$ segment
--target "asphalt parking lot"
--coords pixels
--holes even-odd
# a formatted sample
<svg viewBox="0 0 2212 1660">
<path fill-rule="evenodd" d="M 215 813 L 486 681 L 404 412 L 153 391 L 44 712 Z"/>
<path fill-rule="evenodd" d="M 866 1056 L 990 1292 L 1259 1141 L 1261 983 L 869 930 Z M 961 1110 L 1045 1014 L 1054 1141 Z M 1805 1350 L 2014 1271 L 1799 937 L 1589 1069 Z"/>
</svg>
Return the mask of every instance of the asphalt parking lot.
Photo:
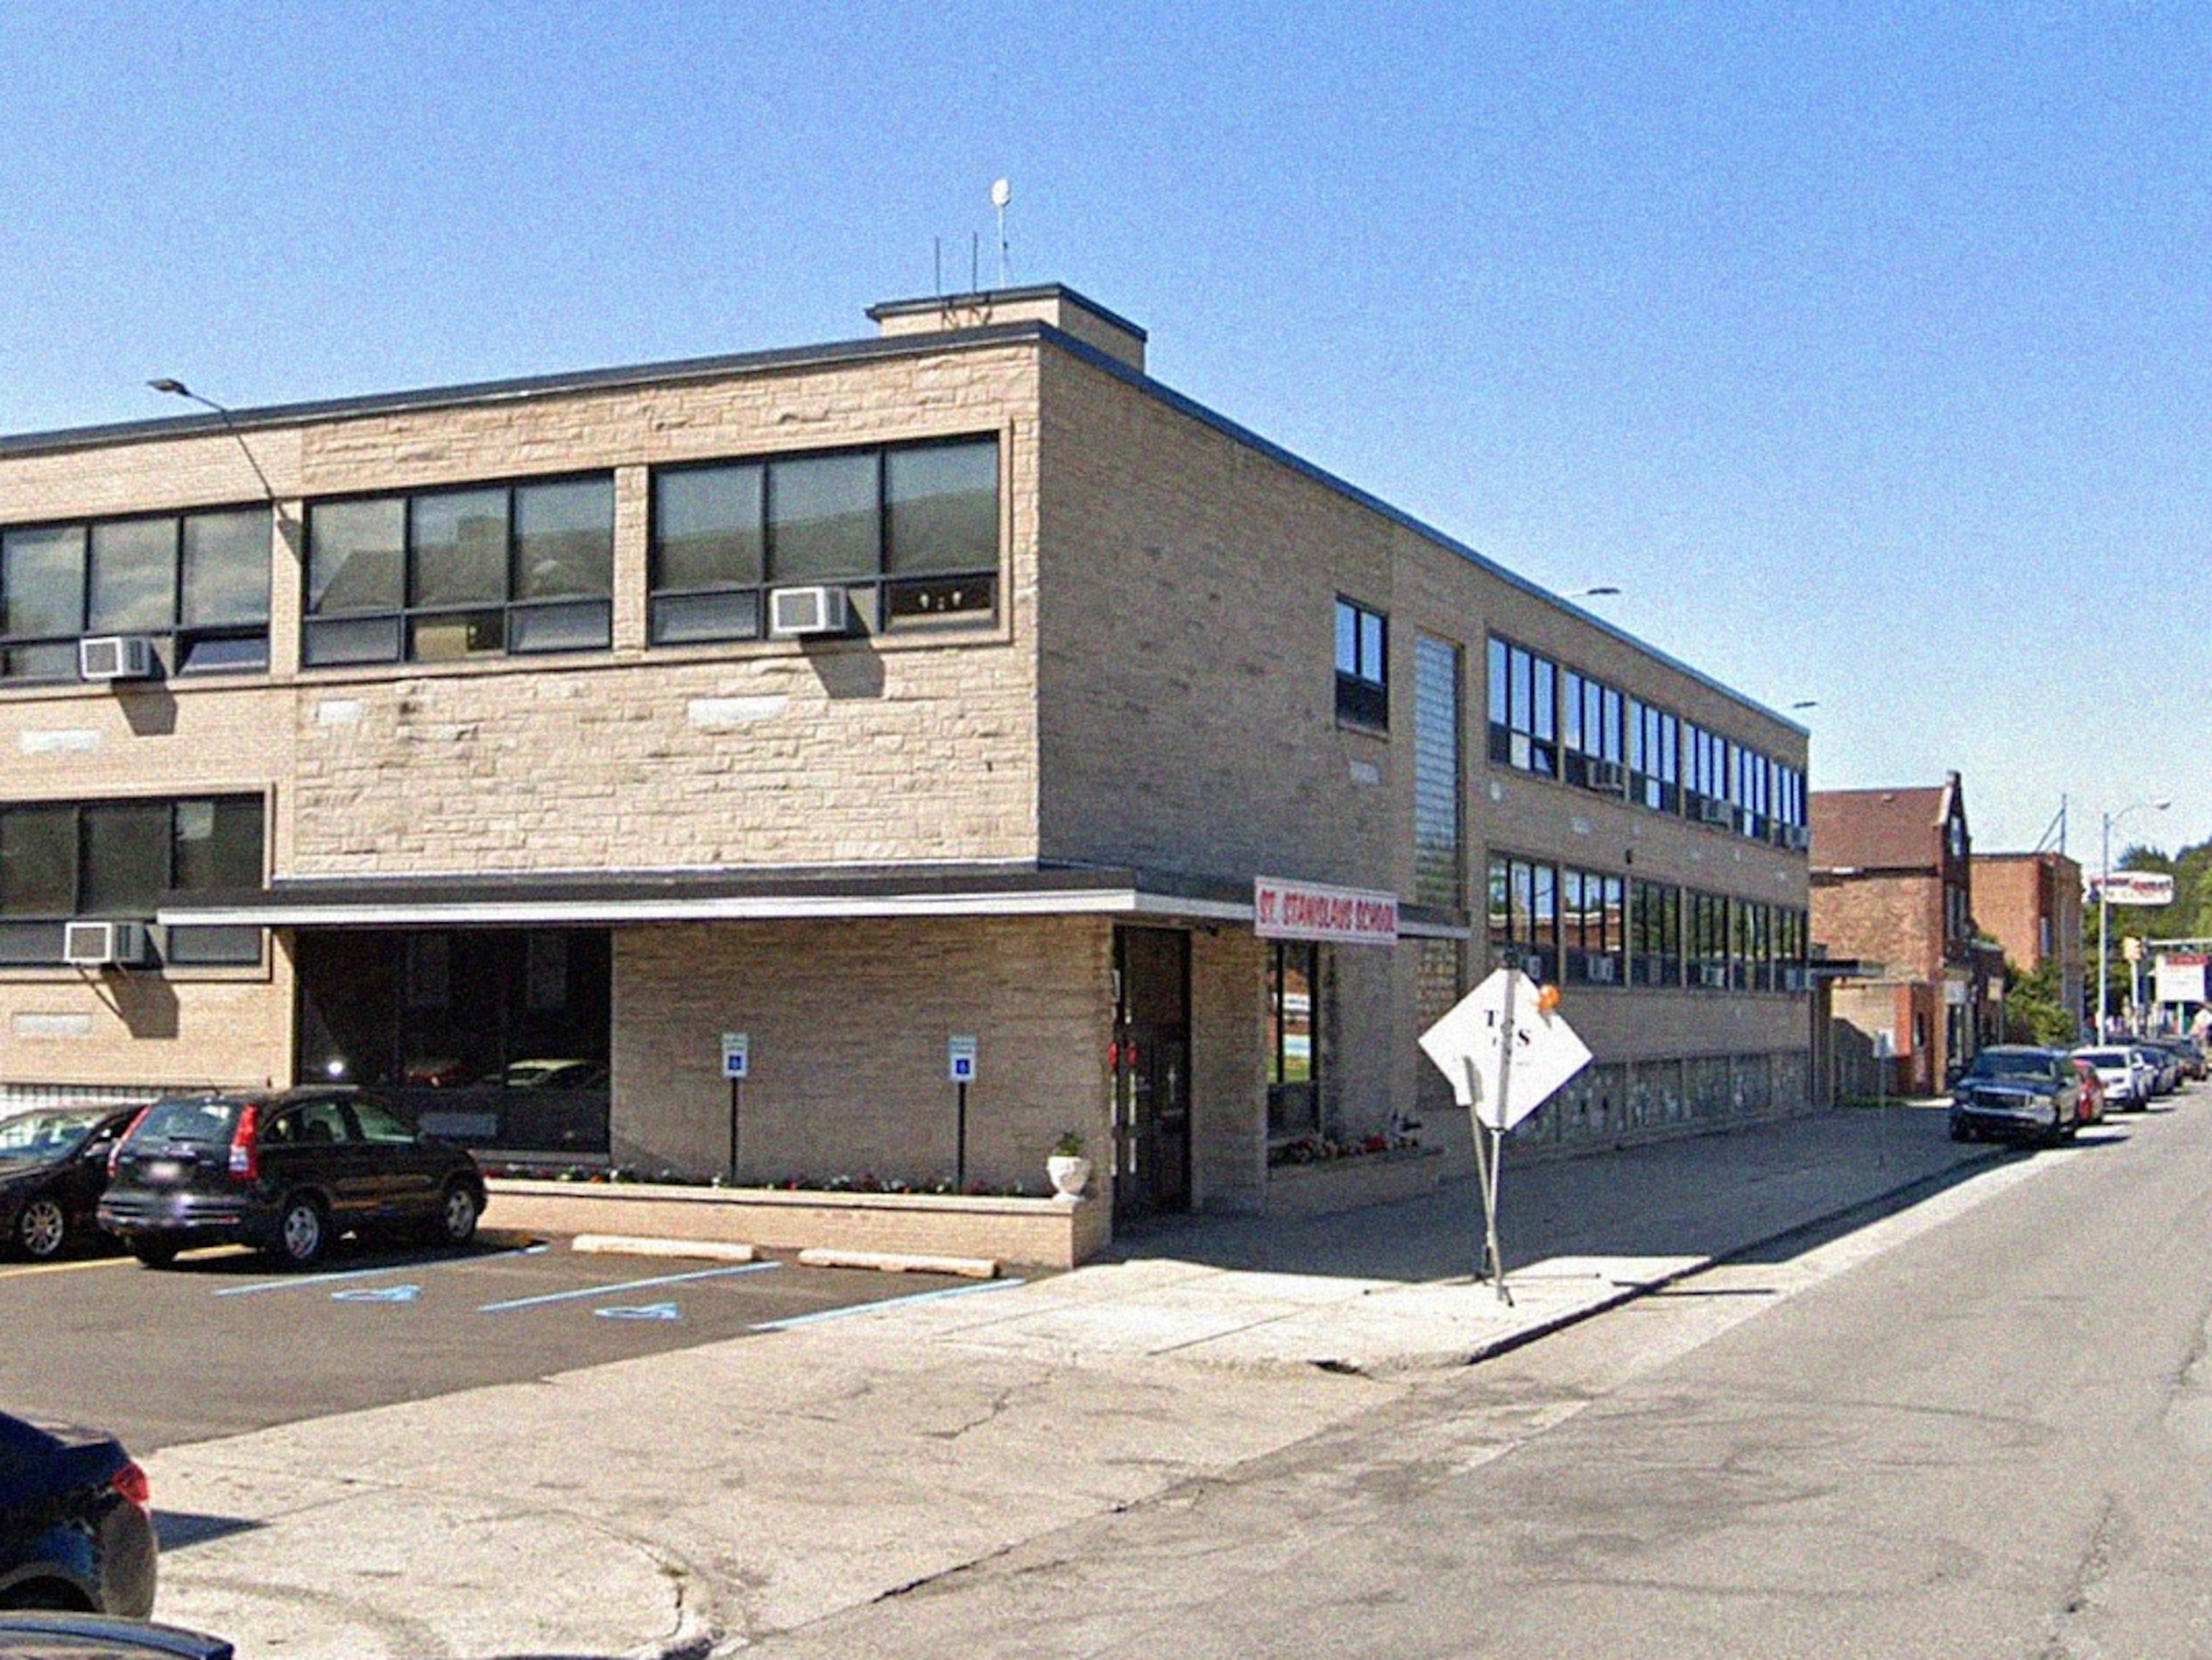
<svg viewBox="0 0 2212 1660">
<path fill-rule="evenodd" d="M 921 1295 L 972 1295 L 1018 1283 L 810 1268 L 772 1258 L 750 1264 L 573 1253 L 568 1241 L 487 1233 L 467 1250 L 341 1250 L 312 1274 L 273 1273 L 266 1258 L 232 1247 L 185 1254 L 170 1271 L 148 1271 L 126 1256 L 95 1256 L 47 1265 L 0 1264 L 0 1409 L 97 1426 L 119 1434 L 134 1452 L 494 1383 L 520 1382 L 607 1362 L 827 1319 L 878 1301 Z"/>
</svg>

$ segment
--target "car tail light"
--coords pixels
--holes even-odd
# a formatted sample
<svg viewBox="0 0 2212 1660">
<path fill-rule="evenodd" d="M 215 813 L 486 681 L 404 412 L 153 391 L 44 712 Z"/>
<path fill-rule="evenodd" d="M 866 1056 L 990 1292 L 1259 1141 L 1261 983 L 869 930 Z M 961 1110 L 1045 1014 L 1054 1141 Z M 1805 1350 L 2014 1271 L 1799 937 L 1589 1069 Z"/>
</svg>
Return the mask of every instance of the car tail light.
<svg viewBox="0 0 2212 1660">
<path fill-rule="evenodd" d="M 249 1104 L 241 1107 L 229 1149 L 228 1167 L 231 1175 L 250 1181 L 258 1180 L 258 1108 Z"/>
<path fill-rule="evenodd" d="M 112 1477 L 111 1485 L 117 1493 L 142 1510 L 150 1510 L 150 1484 L 145 1471 L 134 1462 L 129 1462 Z"/>
<path fill-rule="evenodd" d="M 107 1163 L 107 1172 L 110 1181 L 114 1180 L 118 1173 L 120 1154 L 125 1146 L 137 1131 L 152 1109 L 150 1103 L 134 1116 L 122 1134 L 118 1137 L 110 1152 Z"/>
</svg>

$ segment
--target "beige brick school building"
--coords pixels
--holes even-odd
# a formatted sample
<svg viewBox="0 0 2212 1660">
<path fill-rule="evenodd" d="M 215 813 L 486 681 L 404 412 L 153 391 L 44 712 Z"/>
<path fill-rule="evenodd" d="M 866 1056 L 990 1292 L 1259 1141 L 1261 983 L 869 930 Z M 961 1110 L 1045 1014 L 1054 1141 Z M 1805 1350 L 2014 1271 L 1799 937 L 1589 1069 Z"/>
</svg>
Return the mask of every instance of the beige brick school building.
<svg viewBox="0 0 2212 1660">
<path fill-rule="evenodd" d="M 811 348 L 0 439 L 0 1085 L 15 1096 L 341 1078 L 392 1089 L 429 1122 L 497 1156 L 712 1174 L 730 1158 L 724 1035 L 747 1039 L 739 1179 L 942 1181 L 956 1161 L 955 1039 L 973 1040 L 964 1157 L 969 1181 L 1030 1186 L 1064 1130 L 1081 1133 L 1121 1216 L 1189 1207 L 1263 1208 L 1285 1153 L 1371 1138 L 1462 1136 L 1415 1035 L 1509 952 L 1553 982 L 1597 1063 L 1519 1134 L 1529 1143 L 1616 1142 L 1808 1104 L 1806 732 L 1146 376 L 1143 331 L 1060 286 L 880 305 L 876 337 Z M 1260 884 L 1304 898 L 1293 936 L 1255 915 Z"/>
</svg>

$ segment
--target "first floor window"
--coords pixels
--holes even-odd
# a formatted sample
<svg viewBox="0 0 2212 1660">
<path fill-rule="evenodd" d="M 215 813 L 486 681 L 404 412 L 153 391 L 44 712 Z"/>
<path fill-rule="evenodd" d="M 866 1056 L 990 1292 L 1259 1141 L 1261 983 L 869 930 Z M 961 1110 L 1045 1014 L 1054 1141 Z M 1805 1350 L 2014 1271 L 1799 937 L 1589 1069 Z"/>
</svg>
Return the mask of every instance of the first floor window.
<svg viewBox="0 0 2212 1660">
<path fill-rule="evenodd" d="M 1633 982 L 1641 987 L 1674 988 L 1681 984 L 1683 943 L 1682 891 L 1675 886 L 1639 879 L 1632 885 L 1631 961 Z"/>
<path fill-rule="evenodd" d="M 1564 979 L 1570 983 L 1607 985 L 1623 984 L 1626 939 L 1624 878 L 1571 869 L 1561 872 L 1560 906 Z"/>
<path fill-rule="evenodd" d="M 1488 929 L 1493 962 L 1502 967 L 1509 958 L 1532 979 L 1544 983 L 1559 978 L 1559 873 L 1551 864 L 1496 854 L 1490 860 L 1488 873 Z"/>
<path fill-rule="evenodd" d="M 258 796 L 0 806 L 0 966 L 60 964 L 65 925 L 73 919 L 151 921 L 166 894 L 255 890 L 263 885 L 263 803 Z M 251 927 L 191 925 L 169 927 L 156 945 L 162 961 L 179 964 L 258 964 L 262 958 L 261 929 Z"/>
<path fill-rule="evenodd" d="M 1292 1136 L 1316 1132 L 1320 1126 L 1318 1014 L 1322 947 L 1310 942 L 1271 941 L 1267 969 L 1268 1130 L 1271 1136 Z"/>
</svg>

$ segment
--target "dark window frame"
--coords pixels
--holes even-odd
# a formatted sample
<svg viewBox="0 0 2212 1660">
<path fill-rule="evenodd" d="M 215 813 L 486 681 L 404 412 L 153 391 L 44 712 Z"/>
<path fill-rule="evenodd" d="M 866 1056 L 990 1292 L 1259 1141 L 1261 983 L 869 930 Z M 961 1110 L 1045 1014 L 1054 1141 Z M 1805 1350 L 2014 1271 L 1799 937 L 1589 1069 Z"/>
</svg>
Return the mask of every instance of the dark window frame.
<svg viewBox="0 0 2212 1660">
<path fill-rule="evenodd" d="M 1338 724 L 1379 733 L 1389 730 L 1389 620 L 1388 612 L 1340 593 L 1336 596 L 1334 608 L 1335 715 Z M 1346 623 L 1351 625 L 1350 654 L 1346 653 Z"/>
<path fill-rule="evenodd" d="M 266 958 L 265 931 L 252 926 L 191 925 L 155 929 L 153 907 L 88 906 L 89 823 L 98 813 L 165 808 L 168 820 L 161 892 L 194 891 L 178 886 L 186 837 L 181 815 L 187 807 L 251 805 L 257 836 L 257 883 L 264 882 L 269 834 L 267 797 L 248 792 L 201 795 L 97 798 L 55 801 L 19 801 L 0 804 L 0 819 L 15 812 L 69 814 L 70 909 L 0 913 L 0 968 L 61 967 L 63 934 L 68 922 L 89 920 L 134 921 L 149 924 L 161 964 L 171 966 L 259 968 Z M 36 940 L 50 939 L 51 949 L 39 949 Z"/>
<path fill-rule="evenodd" d="M 1323 1076 L 1322 1025 L 1323 952 L 1318 942 L 1278 939 L 1267 941 L 1264 990 L 1266 1022 L 1270 1038 L 1267 1060 L 1267 1131 L 1273 1140 L 1319 1133 L 1322 1125 Z M 1306 1075 L 1303 1079 L 1288 1076 L 1289 973 L 1294 958 L 1305 977 L 1308 1006 L 1305 1018 L 1307 1043 Z"/>
<path fill-rule="evenodd" d="M 1562 776 L 1571 784 L 1616 796 L 1626 794 L 1626 712 L 1630 701 L 1620 690 L 1577 669 L 1560 670 L 1559 736 Z M 1605 781 L 1594 775 L 1592 763 L 1606 763 L 1617 770 L 1620 781 Z"/>
<path fill-rule="evenodd" d="M 776 587 L 822 586 L 844 588 L 865 633 L 880 634 L 992 628 L 999 623 L 1006 556 L 1006 445 L 999 431 L 977 431 L 903 441 L 724 456 L 653 466 L 647 478 L 647 639 L 655 650 L 751 642 L 769 639 L 769 594 Z M 775 569 L 773 471 L 777 464 L 869 455 L 876 460 L 875 550 L 872 574 L 846 577 L 780 581 Z M 989 564 L 893 571 L 892 457 L 898 455 L 988 445 L 994 462 L 993 554 Z M 660 481 L 664 478 L 750 467 L 761 469 L 756 529 L 762 570 L 756 582 L 664 584 Z M 690 604 L 750 601 L 749 628 L 705 628 L 671 638 L 663 621 Z"/>
<path fill-rule="evenodd" d="M 1650 989 L 1679 989 L 1684 982 L 1684 921 L 1683 889 L 1677 885 L 1638 878 L 1631 885 L 1631 976 L 1633 985 Z"/>
<path fill-rule="evenodd" d="M 209 505 L 162 513 L 139 513 L 16 523 L 0 526 L 0 549 L 12 536 L 75 532 L 78 535 L 76 626 L 75 632 L 34 631 L 20 635 L 7 631 L 6 561 L 0 557 L 0 686 L 67 684 L 82 680 L 77 648 L 83 640 L 122 635 L 151 638 L 161 678 L 186 678 L 267 673 L 273 592 L 274 507 L 263 502 Z M 186 525 L 189 521 L 248 515 L 259 519 L 264 599 L 260 619 L 190 625 L 185 622 Z M 103 527 L 157 524 L 169 526 L 167 615 L 162 624 L 143 628 L 94 628 L 92 623 L 95 532 Z M 67 665 L 46 671 L 16 672 L 17 654 L 56 654 L 67 648 Z M 259 650 L 240 657 L 215 654 L 197 665 L 192 660 L 204 647 L 258 644 Z"/>
<path fill-rule="evenodd" d="M 1557 909 L 1561 944 L 1561 974 L 1565 983 L 1617 988 L 1627 984 L 1627 927 L 1626 879 L 1619 874 L 1565 866 L 1560 870 Z"/>
<path fill-rule="evenodd" d="M 1486 888 L 1487 937 L 1493 966 L 1503 966 L 1504 953 L 1511 951 L 1522 971 L 1539 983 L 1557 983 L 1560 960 L 1560 885 L 1559 867 L 1550 861 L 1506 853 L 1492 853 L 1489 859 Z"/>
<path fill-rule="evenodd" d="M 1559 706 L 1561 672 L 1555 660 L 1494 634 L 1488 642 L 1488 754 L 1491 763 L 1540 776 L 1555 778 L 1560 776 Z"/>
<path fill-rule="evenodd" d="M 301 667 L 313 672 L 399 665 L 435 668 L 462 662 L 606 652 L 611 650 L 616 533 L 620 505 L 613 469 L 602 469 L 449 483 L 404 490 L 375 490 L 321 497 L 307 503 L 305 517 L 306 562 L 310 577 L 301 593 Z M 608 575 L 605 593 L 532 598 L 520 597 L 517 496 L 532 489 L 603 483 L 608 494 Z M 439 498 L 496 491 L 504 494 L 505 538 L 501 599 L 418 604 L 416 504 Z M 312 594 L 317 512 L 338 506 L 395 501 L 401 506 L 399 605 L 319 612 Z M 454 655 L 419 656 L 415 648 L 418 622 L 446 620 L 464 626 L 497 615 L 501 643 L 496 650 L 465 650 Z M 596 611 L 599 624 L 594 640 L 580 643 L 518 644 L 518 622 L 568 615 L 580 618 Z M 389 627 L 390 648 L 318 655 L 317 635 L 336 640 L 345 630 L 357 638 L 375 624 Z"/>
</svg>

